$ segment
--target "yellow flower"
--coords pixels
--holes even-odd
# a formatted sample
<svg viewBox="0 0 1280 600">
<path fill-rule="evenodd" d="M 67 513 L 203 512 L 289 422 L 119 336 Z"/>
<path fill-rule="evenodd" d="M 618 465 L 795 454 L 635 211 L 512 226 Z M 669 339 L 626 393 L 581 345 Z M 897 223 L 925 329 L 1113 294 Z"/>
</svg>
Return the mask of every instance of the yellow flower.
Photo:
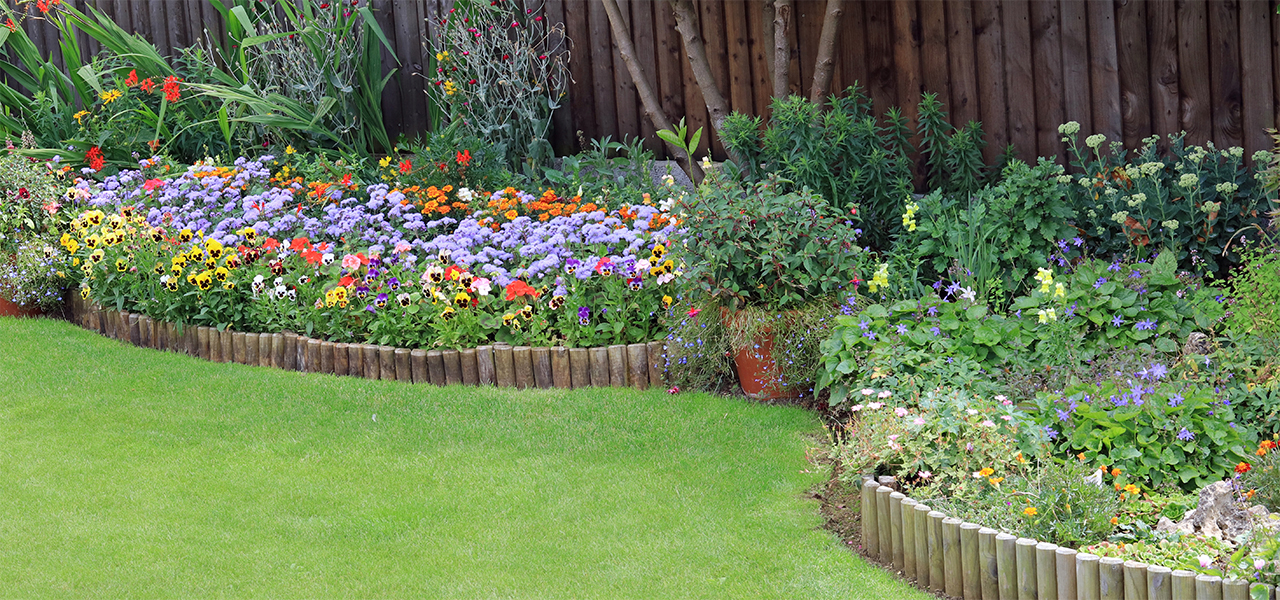
<svg viewBox="0 0 1280 600">
<path fill-rule="evenodd" d="M 391 162 L 391 156 L 387 156 L 379 161 L 379 166 L 383 168 L 387 168 Z"/>
<path fill-rule="evenodd" d="M 997 477 L 993 478 L 989 478 L 988 480 L 991 485 L 998 487 L 999 485 L 1004 479 L 1003 477 Z"/>
<path fill-rule="evenodd" d="M 296 151 L 291 145 L 287 145 L 285 151 L 284 151 L 286 155 L 291 155 L 296 153 Z"/>
<path fill-rule="evenodd" d="M 1056 288 L 1054 293 L 1054 297 L 1061 298 L 1065 298 L 1065 289 L 1062 283 L 1057 283 Z"/>
<path fill-rule="evenodd" d="M 889 283 L 887 278 L 888 272 L 888 263 L 882 263 L 868 284 L 869 291 L 873 293 L 877 292 L 880 287 L 887 287 Z"/>
<path fill-rule="evenodd" d="M 1023 510 L 1024 515 L 1028 516 L 1028 517 L 1037 515 L 1038 511 L 1036 507 L 1030 506 Z"/>
<path fill-rule="evenodd" d="M 122 97 L 122 92 L 113 88 L 112 90 L 105 91 L 100 93 L 100 98 L 104 103 L 108 104 Z"/>
<path fill-rule="evenodd" d="M 1130 494 L 1135 495 L 1139 494 L 1140 490 L 1136 485 L 1132 484 L 1127 484 L 1124 489 Z"/>
<path fill-rule="evenodd" d="M 78 112 L 73 115 L 78 124 L 82 124 L 82 119 L 87 116 L 91 114 L 88 110 L 83 110 Z"/>
<path fill-rule="evenodd" d="M 1122 473 L 1121 469 L 1117 468 L 1113 468 L 1110 472 L 1111 476 L 1113 477 L 1117 477 Z"/>
<path fill-rule="evenodd" d="M 979 471 L 979 474 L 983 477 L 987 477 L 991 476 L 994 472 L 993 468 L 987 467 L 989 468 L 984 468 Z"/>
<path fill-rule="evenodd" d="M 1038 320 L 1039 323 L 1046 323 L 1050 321 L 1056 321 L 1056 311 L 1052 308 L 1046 309 L 1037 310 Z"/>
<path fill-rule="evenodd" d="M 451 80 L 446 80 L 443 85 L 444 90 L 446 95 L 453 95 L 457 92 L 456 87 Z"/>
<path fill-rule="evenodd" d="M 1051 269 L 1039 268 L 1035 277 L 1035 279 L 1041 283 L 1040 292 L 1047 293 L 1050 291 L 1053 284 L 1053 273 Z"/>
</svg>

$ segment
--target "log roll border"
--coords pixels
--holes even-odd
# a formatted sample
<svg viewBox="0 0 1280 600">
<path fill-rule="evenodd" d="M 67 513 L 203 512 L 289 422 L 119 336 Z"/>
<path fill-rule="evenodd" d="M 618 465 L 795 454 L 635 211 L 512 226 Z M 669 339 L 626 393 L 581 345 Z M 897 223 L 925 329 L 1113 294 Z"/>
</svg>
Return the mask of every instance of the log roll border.
<svg viewBox="0 0 1280 600">
<path fill-rule="evenodd" d="M 460 350 L 422 350 L 352 343 L 336 343 L 291 333 L 247 333 L 193 325 L 183 327 L 125 311 L 108 310 L 75 296 L 70 303 L 69 320 L 80 327 L 141 347 L 184 354 L 210 361 L 270 367 L 307 373 L 320 373 L 417 384 L 491 386 L 525 389 L 575 389 L 583 387 L 630 387 L 641 390 L 667 387 L 665 342 L 592 348 L 534 347 L 495 344 Z"/>
<path fill-rule="evenodd" d="M 897 571 L 922 588 L 964 600 L 1072 600 L 1101 599 L 1128 600 L 1250 600 L 1255 592 L 1268 600 L 1280 600 L 1271 585 L 1207 575 L 1116 558 L 1104 558 L 1028 538 L 1019 538 L 947 516 L 900 493 L 891 478 L 876 480 L 864 474 L 861 492 L 861 532 L 864 550 L 871 559 Z"/>
</svg>

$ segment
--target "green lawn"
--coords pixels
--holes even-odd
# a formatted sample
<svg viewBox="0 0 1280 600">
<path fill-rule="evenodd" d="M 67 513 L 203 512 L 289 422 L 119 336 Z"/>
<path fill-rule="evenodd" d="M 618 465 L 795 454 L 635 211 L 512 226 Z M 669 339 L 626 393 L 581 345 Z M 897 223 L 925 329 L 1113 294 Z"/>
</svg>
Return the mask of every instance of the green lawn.
<svg viewBox="0 0 1280 600">
<path fill-rule="evenodd" d="M 816 504 L 802 495 L 816 481 L 805 459 L 805 436 L 818 430 L 817 418 L 799 409 L 772 407 L 705 395 L 609 390 L 554 392 L 416 386 L 216 364 L 123 345 L 61 322 L 0 319 L 0 585 L 4 597 L 764 598 L 927 598 L 856 557 L 820 527 Z"/>
</svg>

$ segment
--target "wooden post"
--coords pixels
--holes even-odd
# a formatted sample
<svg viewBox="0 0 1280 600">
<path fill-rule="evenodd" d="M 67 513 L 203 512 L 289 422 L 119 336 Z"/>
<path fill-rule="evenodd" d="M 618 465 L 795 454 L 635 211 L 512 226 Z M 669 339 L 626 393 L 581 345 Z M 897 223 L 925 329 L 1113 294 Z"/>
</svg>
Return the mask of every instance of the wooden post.
<svg viewBox="0 0 1280 600">
<path fill-rule="evenodd" d="M 461 365 L 461 359 L 457 350 L 451 349 L 442 350 L 442 359 L 444 370 L 446 385 L 460 385 L 462 382 Z"/>
<path fill-rule="evenodd" d="M 932 511 L 927 514 L 928 524 L 929 583 L 929 588 L 935 592 L 943 592 L 945 585 L 943 546 L 943 531 L 942 522 L 946 515 L 938 511 Z"/>
<path fill-rule="evenodd" d="M 233 332 L 229 330 L 223 330 L 220 337 L 222 352 L 222 358 L 220 362 L 227 363 L 233 361 L 234 352 L 233 347 Z"/>
<path fill-rule="evenodd" d="M 333 341 L 322 340 L 320 344 L 319 373 L 335 374 L 335 363 L 336 345 Z"/>
<path fill-rule="evenodd" d="M 1123 600 L 1148 600 L 1147 577 L 1147 564 L 1136 561 L 1123 561 Z"/>
<path fill-rule="evenodd" d="M 920 503 L 912 498 L 904 498 L 901 502 L 903 553 L 903 575 L 910 580 L 916 578 L 915 518 L 916 514 L 915 507 Z"/>
<path fill-rule="evenodd" d="M 258 366 L 259 360 L 260 334 L 255 333 L 245 333 L 244 364 L 252 366 Z"/>
<path fill-rule="evenodd" d="M 981 562 L 979 548 L 979 538 L 978 534 L 981 527 L 973 523 L 961 523 L 960 528 L 960 552 L 963 596 L 965 600 L 982 600 L 981 583 Z"/>
<path fill-rule="evenodd" d="M 1171 574 L 1172 582 L 1172 597 L 1178 600 L 1189 599 L 1196 599 L 1196 575 L 1193 571 L 1183 570 L 1173 570 Z"/>
<path fill-rule="evenodd" d="M 999 533 L 995 536 L 996 552 L 998 596 L 1001 599 L 1011 600 L 1017 598 L 1017 579 L 1016 536 L 1004 533 Z"/>
<path fill-rule="evenodd" d="M 308 372 L 308 344 L 311 339 L 307 336 L 299 335 L 297 341 L 296 347 L 297 361 L 296 370 L 299 372 Z"/>
<path fill-rule="evenodd" d="M 532 367 L 534 378 L 534 384 L 540 389 L 550 389 L 553 383 L 552 378 L 552 369 L 550 348 L 546 347 L 535 347 L 531 349 Z"/>
<path fill-rule="evenodd" d="M 348 375 L 355 377 L 364 377 L 363 352 L 363 345 L 358 343 L 352 343 L 348 345 Z"/>
<path fill-rule="evenodd" d="M 405 383 L 412 383 L 411 356 L 411 350 L 404 348 L 395 348 L 393 352 L 396 380 Z"/>
<path fill-rule="evenodd" d="M 929 541 L 930 535 L 928 514 L 932 512 L 930 506 L 919 504 L 914 507 L 915 516 L 914 521 L 914 538 L 916 558 L 916 581 L 923 588 L 927 588 L 930 584 Z"/>
<path fill-rule="evenodd" d="M 198 341 L 195 356 L 202 359 L 209 360 L 210 356 L 210 329 L 206 326 L 200 326 L 196 328 Z"/>
<path fill-rule="evenodd" d="M 513 347 L 506 345 L 494 346 L 495 383 L 499 387 L 503 387 L 512 388 L 516 386 Z"/>
<path fill-rule="evenodd" d="M 554 387 L 560 389 L 569 389 L 572 387 L 571 382 L 571 374 L 569 349 L 563 346 L 556 346 L 551 348 L 551 360 L 552 378 Z"/>
<path fill-rule="evenodd" d="M 410 351 L 411 379 L 414 384 L 429 383 L 429 373 L 427 357 L 428 351 L 424 349 L 415 349 Z"/>
<path fill-rule="evenodd" d="M 346 343 L 336 343 L 333 348 L 333 373 L 338 376 L 347 376 L 349 365 L 349 345 Z"/>
<path fill-rule="evenodd" d="M 999 595 L 996 544 L 997 529 L 983 527 L 978 530 L 978 545 L 980 568 L 980 587 L 983 598 L 997 599 Z"/>
<path fill-rule="evenodd" d="M 273 334 L 261 333 L 259 336 L 258 361 L 259 366 L 266 367 L 272 366 L 272 344 Z"/>
<path fill-rule="evenodd" d="M 1222 581 L 1223 597 L 1224 600 L 1250 600 L 1250 586 L 1248 582 L 1244 580 L 1233 578 Z M 1147 600 L 1144 595 L 1143 600 Z"/>
<path fill-rule="evenodd" d="M 470 386 L 475 386 L 479 384 L 477 361 L 477 351 L 474 349 L 464 349 L 459 351 L 461 367 L 462 384 Z"/>
<path fill-rule="evenodd" d="M 321 340 L 312 338 L 307 340 L 306 353 L 306 358 L 305 371 L 309 373 L 317 373 L 321 372 Z"/>
<path fill-rule="evenodd" d="M 1057 545 L 1040 541 L 1035 547 L 1036 577 L 1037 600 L 1058 600 L 1057 567 L 1056 555 Z"/>
<path fill-rule="evenodd" d="M 889 497 L 893 490 L 884 486 L 878 486 L 875 491 L 875 498 L 877 518 L 877 536 L 880 543 L 880 554 L 879 559 L 881 563 L 891 564 L 893 553 L 893 541 L 891 531 L 891 521 L 889 507 Z"/>
<path fill-rule="evenodd" d="M 379 379 L 385 381 L 392 381 L 396 380 L 395 348 L 391 346 L 378 346 L 379 364 Z"/>
<path fill-rule="evenodd" d="M 957 518 L 947 517 L 942 522 L 942 548 L 944 564 L 944 591 L 948 596 L 957 597 L 963 597 L 963 577 L 959 527 L 963 521 Z"/>
<path fill-rule="evenodd" d="M 162 339 L 164 332 L 165 323 L 148 317 L 148 322 L 152 330 L 151 348 L 163 350 L 166 349 L 162 342 Z"/>
<path fill-rule="evenodd" d="M 626 349 L 626 345 L 612 345 L 607 348 L 607 355 L 609 374 L 609 385 L 613 387 L 627 387 L 627 372 Z"/>
<path fill-rule="evenodd" d="M 283 369 L 289 371 L 296 371 L 298 367 L 297 354 L 297 347 L 298 337 L 296 333 L 288 332 L 283 334 L 283 350 L 282 361 L 278 366 Z"/>
<path fill-rule="evenodd" d="M 1154 565 L 1150 565 L 1147 569 L 1147 596 L 1148 600 L 1173 600 L 1172 583 L 1172 569 L 1166 567 Z"/>
<path fill-rule="evenodd" d="M 891 551 L 891 558 L 893 567 L 898 570 L 903 570 L 905 561 L 904 538 L 902 507 L 902 500 L 906 498 L 902 493 L 895 491 L 889 494 L 889 507 Z"/>
<path fill-rule="evenodd" d="M 632 387 L 642 390 L 648 388 L 649 384 L 649 379 L 648 374 L 649 368 L 646 344 L 630 344 L 627 347 L 628 378 Z"/>
<path fill-rule="evenodd" d="M 525 346 L 515 346 L 512 353 L 514 366 L 515 385 L 517 389 L 525 390 L 534 387 L 535 383 L 533 373 L 533 368 L 531 347 Z"/>
<path fill-rule="evenodd" d="M 589 349 L 590 363 L 590 385 L 594 387 L 608 387 L 610 382 L 609 379 L 609 362 L 608 349 L 603 347 Z"/>
<path fill-rule="evenodd" d="M 232 362 L 239 364 L 246 364 L 247 346 L 247 338 L 245 333 L 237 331 L 232 333 Z"/>
<path fill-rule="evenodd" d="M 570 373 L 570 388 L 575 389 L 591 386 L 590 352 L 586 349 L 582 348 L 571 348 L 569 351 Z"/>
<path fill-rule="evenodd" d="M 128 336 L 127 341 L 135 346 L 141 346 L 141 329 L 139 321 L 139 315 L 130 313 L 128 316 Z"/>
<path fill-rule="evenodd" d="M 442 386 L 446 385 L 443 356 L 443 351 L 439 350 L 429 350 L 426 354 L 429 380 L 433 385 Z"/>
<path fill-rule="evenodd" d="M 1080 552 L 1077 556 L 1076 571 L 1078 599 L 1083 600 L 1099 600 L 1100 596 L 1099 567 L 1099 556 Z"/>
<path fill-rule="evenodd" d="M 1102 557 L 1099 561 L 1099 592 L 1101 600 L 1124 600 L 1123 569 L 1124 559 L 1112 557 Z"/>
<path fill-rule="evenodd" d="M 148 348 L 152 348 L 154 343 L 152 334 L 153 330 L 152 322 L 150 318 L 144 315 L 139 317 L 140 346 Z"/>
<path fill-rule="evenodd" d="M 1057 590 L 1057 597 L 1061 600 L 1072 600 L 1078 597 L 1077 591 L 1076 566 L 1076 556 L 1078 552 L 1073 549 L 1060 547 L 1055 551 Z"/>
<path fill-rule="evenodd" d="M 647 350 L 649 383 L 651 386 L 664 387 L 667 385 L 666 380 L 666 352 L 665 343 L 660 341 L 649 342 Z"/>
<path fill-rule="evenodd" d="M 119 318 L 119 312 L 113 310 L 111 311 L 105 311 L 104 329 L 103 333 L 110 338 L 117 338 L 117 333 Z"/>
<path fill-rule="evenodd" d="M 286 347 L 284 334 L 280 333 L 274 333 L 271 337 L 271 366 L 280 369 L 285 368 L 286 362 Z"/>
<path fill-rule="evenodd" d="M 220 363 L 224 362 L 222 338 L 224 333 L 230 334 L 219 330 L 215 327 L 210 327 L 209 332 L 209 356 L 208 358 L 211 362 Z"/>
<path fill-rule="evenodd" d="M 370 344 L 362 344 L 362 361 L 365 378 L 369 380 L 376 380 L 380 378 L 380 363 L 379 350 L 378 346 Z"/>
<path fill-rule="evenodd" d="M 1036 582 L 1036 571 L 1035 548 L 1037 541 L 1029 538 L 1020 538 L 1015 541 L 1016 563 L 1016 574 L 1018 596 L 1018 600 L 1036 600 L 1037 587 Z"/>
<path fill-rule="evenodd" d="M 875 500 L 875 492 L 879 485 L 873 481 L 867 481 L 863 484 L 861 493 L 862 509 L 862 517 L 861 522 L 863 543 L 868 556 L 874 559 L 879 558 L 878 515 Z"/>
<path fill-rule="evenodd" d="M 1195 587 L 1196 593 L 1195 600 L 1223 600 L 1222 578 L 1218 576 L 1202 575 L 1195 576 Z"/>
<path fill-rule="evenodd" d="M 480 385 L 494 385 L 496 381 L 494 355 L 494 346 L 484 345 L 476 348 L 476 356 L 478 383 Z"/>
</svg>

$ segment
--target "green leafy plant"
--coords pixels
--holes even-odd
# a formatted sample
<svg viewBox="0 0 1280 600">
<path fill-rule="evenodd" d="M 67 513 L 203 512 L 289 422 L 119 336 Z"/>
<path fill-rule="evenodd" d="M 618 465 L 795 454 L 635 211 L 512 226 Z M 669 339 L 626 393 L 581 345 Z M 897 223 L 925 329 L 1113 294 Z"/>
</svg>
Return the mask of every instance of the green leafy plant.
<svg viewBox="0 0 1280 600">
<path fill-rule="evenodd" d="M 678 123 L 673 125 L 673 130 L 663 129 L 655 132 L 661 139 L 678 148 L 682 151 L 689 162 L 688 169 L 688 174 L 691 180 L 697 181 L 697 170 L 693 163 L 696 150 L 701 140 L 703 128 L 699 128 L 690 134 L 684 120 L 683 116 Z"/>
<path fill-rule="evenodd" d="M 11 150 L 0 149 L 0 262 L 8 252 L 13 252 L 27 238 L 43 237 L 56 239 L 65 227 L 68 213 L 74 212 L 74 206 L 69 206 L 64 210 L 61 205 L 70 202 L 64 196 L 65 189 L 61 180 L 61 168 L 51 161 L 35 160 L 18 154 Z"/>
</svg>

